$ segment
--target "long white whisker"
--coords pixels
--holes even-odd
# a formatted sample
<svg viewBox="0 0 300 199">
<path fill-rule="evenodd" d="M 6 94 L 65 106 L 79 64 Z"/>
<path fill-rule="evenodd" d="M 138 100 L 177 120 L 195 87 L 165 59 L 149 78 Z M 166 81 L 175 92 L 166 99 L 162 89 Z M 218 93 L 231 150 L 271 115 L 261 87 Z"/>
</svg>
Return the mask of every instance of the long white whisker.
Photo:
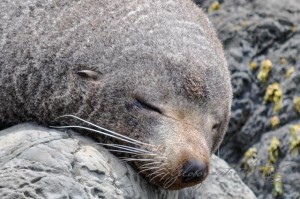
<svg viewBox="0 0 300 199">
<path fill-rule="evenodd" d="M 146 168 L 142 170 L 141 170 L 137 173 L 141 173 L 146 171 L 156 169 L 161 167 L 149 167 L 151 168 Z"/>
<path fill-rule="evenodd" d="M 147 154 L 147 153 L 139 151 L 140 150 L 135 150 L 129 149 L 124 147 L 114 146 L 115 148 L 129 151 L 134 152 L 141 154 Z M 155 153 L 154 155 L 156 155 Z"/>
<path fill-rule="evenodd" d="M 168 172 L 163 176 L 161 177 L 159 181 L 160 181 L 166 176 L 171 173 L 169 172 Z"/>
<path fill-rule="evenodd" d="M 166 185 L 170 182 L 171 182 L 173 178 L 169 177 L 171 178 L 168 178 L 164 181 L 163 186 L 164 188 L 168 188 Z"/>
<path fill-rule="evenodd" d="M 174 180 L 169 182 L 171 182 L 171 184 L 170 184 L 165 188 L 168 188 L 174 184 L 178 177 L 179 176 L 175 177 L 174 176 Z M 172 178 L 171 177 L 171 179 L 172 179 Z"/>
<path fill-rule="evenodd" d="M 153 164 L 158 164 L 162 162 L 150 162 L 152 163 L 147 163 L 142 165 L 138 167 L 139 169 L 144 168 Z"/>
<path fill-rule="evenodd" d="M 140 155 L 141 154 L 136 154 L 138 153 L 128 151 L 116 150 L 110 149 L 112 150 L 108 149 L 108 151 L 112 152 L 116 152 L 123 153 L 136 155 Z"/>
<path fill-rule="evenodd" d="M 142 159 L 128 158 L 121 158 L 122 160 L 127 161 L 153 161 L 153 159 Z"/>
<path fill-rule="evenodd" d="M 127 149 L 141 152 L 147 153 L 151 152 L 146 150 L 141 149 L 128 146 L 116 144 L 109 144 L 101 143 L 97 143 L 97 144 L 105 146 L 109 146 L 117 148 Z"/>
<path fill-rule="evenodd" d="M 157 170 L 154 172 L 150 174 L 149 174 L 146 176 L 147 178 L 163 170 L 165 170 L 165 168 L 160 168 L 162 169 Z"/>
<path fill-rule="evenodd" d="M 150 182 L 156 178 L 164 174 L 165 173 L 161 172 L 159 173 L 153 177 L 151 178 L 149 182 Z"/>
<path fill-rule="evenodd" d="M 136 144 L 135 142 L 129 141 L 113 135 L 100 131 L 86 127 L 80 126 L 51 126 L 49 127 L 59 129 L 72 128 L 76 128 L 83 129 L 98 133 L 104 135 L 117 139 L 122 140 L 122 141 L 127 142 L 132 144 Z"/>
<path fill-rule="evenodd" d="M 152 173 L 147 175 L 146 177 L 148 178 L 149 177 L 161 171 L 166 170 L 164 167 L 167 163 L 165 163 L 161 165 L 160 166 L 161 169 L 159 169 Z"/>
<path fill-rule="evenodd" d="M 126 149 L 126 151 L 135 153 L 136 155 L 143 156 L 141 155 L 146 156 L 157 156 L 157 154 L 151 153 L 147 151 L 144 152 L 144 150 L 139 150 L 135 148 L 129 147 L 127 147 L 123 145 L 110 145 L 102 144 L 105 146 L 116 147 L 114 148 L 121 149 L 123 151 L 125 151 Z M 107 149 L 111 151 L 113 150 L 115 150 L 118 151 L 116 149 Z"/>
<path fill-rule="evenodd" d="M 149 156 L 153 157 L 154 156 L 157 156 L 157 154 L 144 154 L 140 153 L 142 154 L 138 154 L 135 156 Z M 133 157 L 136 158 L 140 158 L 138 157 Z M 147 157 L 149 158 L 151 158 L 149 157 Z M 155 157 L 153 158 L 157 158 Z"/>
<path fill-rule="evenodd" d="M 71 117 L 79 120 L 86 123 L 99 129 L 103 131 L 105 131 L 114 135 L 122 137 L 122 138 L 130 140 L 130 141 L 144 145 L 152 145 L 150 144 L 144 143 L 139 141 L 126 136 L 107 129 L 94 124 L 83 119 L 73 115 L 64 115 L 59 117 L 58 117 L 55 119 L 66 117 Z M 154 146 L 153 144 L 152 146 Z"/>
</svg>

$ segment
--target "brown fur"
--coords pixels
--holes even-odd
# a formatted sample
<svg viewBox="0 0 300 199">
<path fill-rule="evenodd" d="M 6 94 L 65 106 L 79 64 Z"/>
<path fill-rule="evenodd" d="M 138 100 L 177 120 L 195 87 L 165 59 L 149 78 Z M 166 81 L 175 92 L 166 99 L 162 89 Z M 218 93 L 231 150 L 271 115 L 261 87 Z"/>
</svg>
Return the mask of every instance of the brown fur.
<svg viewBox="0 0 300 199">
<path fill-rule="evenodd" d="M 11 125 L 27 121 L 34 121 L 46 125 L 54 124 L 57 117 L 66 114 L 71 114 L 127 136 L 157 146 L 149 149 L 164 158 L 159 166 L 170 173 L 162 179 L 156 177 L 151 182 L 162 187 L 167 180 L 172 178 L 171 174 L 178 173 L 187 160 L 195 159 L 206 163 L 208 171 L 210 156 L 219 146 L 226 131 L 229 119 L 232 96 L 229 73 L 221 45 L 208 19 L 202 11 L 189 0 L 121 0 L 117 1 L 105 0 L 34 0 L 24 1 L 10 0 L 1 3 L 0 12 L 0 88 L 0 125 Z M 180 175 L 168 189 L 179 189 L 199 182 L 183 183 Z M 141 98 L 158 109 L 150 110 L 139 103 L 136 98 Z M 150 182 L 150 174 L 158 169 L 141 172 Z M 118 141 L 97 136 L 100 142 Z M 141 162 L 135 161 L 135 167 L 142 166 Z"/>
</svg>

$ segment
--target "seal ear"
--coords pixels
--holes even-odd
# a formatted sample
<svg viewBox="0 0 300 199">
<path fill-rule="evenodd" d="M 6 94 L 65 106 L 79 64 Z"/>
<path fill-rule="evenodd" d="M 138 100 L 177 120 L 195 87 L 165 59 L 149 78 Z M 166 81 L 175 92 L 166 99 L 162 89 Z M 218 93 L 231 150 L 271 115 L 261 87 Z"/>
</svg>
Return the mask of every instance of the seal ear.
<svg viewBox="0 0 300 199">
<path fill-rule="evenodd" d="M 100 76 L 101 75 L 97 72 L 90 70 L 80 70 L 82 71 L 78 71 L 77 74 L 79 76 L 89 80 L 95 80 L 93 81 L 99 80 Z"/>
</svg>

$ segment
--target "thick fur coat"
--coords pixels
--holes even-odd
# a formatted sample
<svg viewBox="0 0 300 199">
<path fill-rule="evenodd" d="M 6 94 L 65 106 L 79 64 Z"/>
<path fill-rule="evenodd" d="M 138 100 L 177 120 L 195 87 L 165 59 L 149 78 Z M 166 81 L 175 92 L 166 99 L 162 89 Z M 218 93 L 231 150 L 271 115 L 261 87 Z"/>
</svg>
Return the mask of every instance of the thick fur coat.
<svg viewBox="0 0 300 199">
<path fill-rule="evenodd" d="M 137 140 L 157 146 L 151 150 L 165 159 L 157 166 L 165 169 L 166 175 L 159 182 L 160 178 L 152 179 L 152 183 L 161 186 L 166 185 L 166 179 L 171 179 L 170 174 L 175 173 L 190 159 L 202 161 L 208 167 L 211 153 L 217 149 L 226 131 L 229 119 L 232 94 L 229 73 L 221 44 L 217 38 L 216 34 L 206 15 L 190 0 L 72 0 L 3 0 L 0 4 L 0 125 L 5 126 L 27 121 L 33 121 L 46 125 L 60 123 L 54 118 L 66 114 L 71 114 Z M 168 188 L 177 189 L 193 185 L 201 181 L 186 183 L 178 176 Z M 154 169 L 142 172 L 149 182 Z M 103 142 L 109 138 L 98 137 L 99 141 Z M 138 170 L 142 163 L 134 162 Z"/>
</svg>

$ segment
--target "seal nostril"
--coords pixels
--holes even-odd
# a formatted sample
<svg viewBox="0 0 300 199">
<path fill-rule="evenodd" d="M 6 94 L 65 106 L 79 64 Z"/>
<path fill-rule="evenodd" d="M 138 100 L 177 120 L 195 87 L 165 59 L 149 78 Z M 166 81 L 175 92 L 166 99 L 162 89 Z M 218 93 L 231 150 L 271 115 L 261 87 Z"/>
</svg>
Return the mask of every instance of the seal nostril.
<svg viewBox="0 0 300 199">
<path fill-rule="evenodd" d="M 194 160 L 190 160 L 185 163 L 185 164 L 182 168 L 183 183 L 184 182 L 186 183 L 200 181 L 204 179 L 205 178 L 207 174 L 207 170 L 206 165 L 205 163 Z"/>
</svg>

